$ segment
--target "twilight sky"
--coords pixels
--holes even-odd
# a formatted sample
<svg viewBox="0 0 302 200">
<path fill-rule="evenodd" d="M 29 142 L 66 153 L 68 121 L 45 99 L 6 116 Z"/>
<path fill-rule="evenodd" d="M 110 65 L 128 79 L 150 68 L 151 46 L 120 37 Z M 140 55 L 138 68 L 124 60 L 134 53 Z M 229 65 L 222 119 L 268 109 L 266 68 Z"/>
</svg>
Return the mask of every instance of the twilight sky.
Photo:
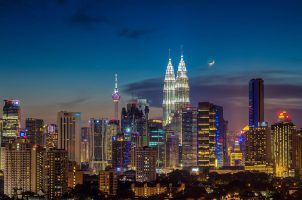
<svg viewBox="0 0 302 200">
<path fill-rule="evenodd" d="M 267 122 L 276 122 L 276 113 L 282 110 L 287 110 L 297 126 L 302 127 L 302 2 L 298 0 L 251 1 L 217 0 L 102 0 L 0 0 L 0 99 L 15 98 L 20 99 L 22 104 L 22 117 L 42 118 L 47 122 L 56 122 L 56 112 L 62 110 L 82 112 L 84 122 L 90 117 L 113 117 L 113 109 L 111 95 L 114 85 L 114 73 L 118 72 L 123 105 L 130 99 L 132 95 L 150 99 L 152 117 L 161 116 L 161 109 L 163 78 L 168 59 L 168 49 L 171 48 L 171 57 L 176 71 L 180 57 L 180 45 L 184 45 L 184 54 L 190 80 L 192 105 L 197 105 L 197 101 L 208 101 L 224 106 L 225 119 L 229 120 L 230 130 L 238 131 L 247 123 L 248 109 L 248 80 L 259 76 L 265 80 L 265 113 Z M 216 64 L 208 69 L 207 62 L 215 58 Z"/>
</svg>

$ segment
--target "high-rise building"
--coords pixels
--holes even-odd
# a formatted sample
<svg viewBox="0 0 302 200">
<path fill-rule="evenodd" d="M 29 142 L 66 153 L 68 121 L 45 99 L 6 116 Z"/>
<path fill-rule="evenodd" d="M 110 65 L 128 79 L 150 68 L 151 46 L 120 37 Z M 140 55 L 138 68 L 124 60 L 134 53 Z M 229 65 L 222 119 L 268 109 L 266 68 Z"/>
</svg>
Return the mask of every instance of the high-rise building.
<svg viewBox="0 0 302 200">
<path fill-rule="evenodd" d="M 108 164 L 112 164 L 112 138 L 118 134 L 119 126 L 119 121 L 115 120 L 110 120 L 108 124 L 107 125 L 106 133 L 107 139 L 106 138 L 107 142 L 107 148 L 106 153 L 107 151 L 107 157 L 106 155 L 108 163 Z"/>
<path fill-rule="evenodd" d="M 249 83 L 249 126 L 252 127 L 257 127 L 260 123 L 264 122 L 264 82 L 262 79 L 258 78 L 256 79 L 251 79 Z"/>
<path fill-rule="evenodd" d="M 121 94 L 120 96 L 118 89 L 117 74 L 115 74 L 115 86 L 114 90 L 112 94 L 112 98 L 114 105 L 114 118 L 115 120 L 119 120 L 119 116 L 118 118 L 119 112 L 118 110 L 119 106 L 119 102 L 121 98 Z"/>
<path fill-rule="evenodd" d="M 296 172 L 296 176 L 300 177 L 301 179 L 302 175 L 302 129 L 298 130 L 297 130 L 293 136 L 293 164 Z"/>
<path fill-rule="evenodd" d="M 46 195 L 46 199 L 60 199 L 60 198 L 67 190 L 67 185 L 68 175 L 67 177 L 68 169 L 68 155 L 66 151 L 62 149 L 50 149 L 45 152 L 44 159 L 45 159 L 44 163 L 45 169 L 44 173 L 44 177 L 46 177 L 44 181 L 44 191 Z"/>
<path fill-rule="evenodd" d="M 12 99 L 8 100 L 4 100 L 5 104 L 3 108 L 3 126 L 2 139 L 2 143 L 5 143 L 10 140 L 15 139 L 17 138 L 21 124 L 21 115 L 20 102 L 19 100 L 15 100 Z"/>
<path fill-rule="evenodd" d="M 222 167 L 225 163 L 226 165 L 227 155 L 227 131 L 228 121 L 224 120 L 223 109 L 223 107 L 222 106 L 214 105 L 215 119 L 215 126 L 216 128 L 215 133 L 216 153 L 217 167 Z"/>
<path fill-rule="evenodd" d="M 38 145 L 42 147 L 44 146 L 43 138 L 44 130 L 44 121 L 41 119 L 27 118 L 25 122 L 26 133 L 31 145 Z"/>
<path fill-rule="evenodd" d="M 137 148 L 136 149 L 136 181 L 141 182 L 151 182 L 156 180 L 156 150 L 152 148 L 148 147 L 139 147 Z"/>
<path fill-rule="evenodd" d="M 166 138 L 165 133 L 163 129 L 163 124 L 162 120 L 158 120 L 152 119 L 148 121 L 149 142 L 149 147 L 156 149 L 156 167 L 158 168 L 162 168 L 164 167 L 165 157 L 165 145 L 166 141 L 165 140 Z"/>
<path fill-rule="evenodd" d="M 106 166 L 108 165 L 107 158 L 107 143 L 109 139 L 107 137 L 107 126 L 109 122 L 107 119 L 92 119 L 94 118 L 90 119 L 90 135 L 89 140 L 90 148 L 89 153 L 90 151 L 90 167 L 94 172 L 98 174 L 100 170 L 105 170 Z"/>
<path fill-rule="evenodd" d="M 171 60 L 171 58 L 169 58 L 169 61 L 167 67 L 164 81 L 163 98 L 163 125 L 165 126 L 170 123 L 171 123 L 172 115 L 172 114 L 175 110 L 175 78 L 174 69 Z"/>
<path fill-rule="evenodd" d="M 101 171 L 99 175 L 99 191 L 103 193 L 103 194 L 110 195 L 116 195 L 117 193 L 117 189 L 118 179 L 117 174 L 115 171 L 111 170 L 107 170 L 105 171 Z"/>
<path fill-rule="evenodd" d="M 149 116 L 149 106 L 146 99 L 134 99 L 134 100 L 128 103 L 127 105 L 127 109 L 125 108 L 122 109 L 121 124 L 122 132 L 124 136 L 127 141 L 131 141 L 133 137 L 136 140 L 138 136 L 138 141 L 132 141 L 132 146 L 147 146 L 148 144 L 148 137 L 147 124 Z"/>
<path fill-rule="evenodd" d="M 245 136 L 245 145 L 246 149 L 245 154 L 245 165 L 266 165 L 270 164 L 271 158 L 270 160 L 271 152 L 271 137 L 270 130 L 265 122 L 261 124 L 258 125 L 260 126 L 255 127 L 251 127 Z"/>
<path fill-rule="evenodd" d="M 31 171 L 31 191 L 35 193 L 37 193 L 41 191 L 44 191 L 44 182 L 46 177 L 45 176 L 44 177 L 46 168 L 45 167 L 45 155 L 46 149 L 40 146 L 36 146 L 36 145 L 32 147 L 31 152 L 31 167 L 30 165 Z"/>
<path fill-rule="evenodd" d="M 188 79 L 186 66 L 182 53 L 181 57 L 177 72 L 175 88 L 175 102 L 176 112 L 182 113 L 181 112 L 181 110 L 186 107 L 189 106 L 190 102 L 190 96 L 189 89 L 190 91 L 189 85 L 189 81 Z"/>
<path fill-rule="evenodd" d="M 90 131 L 90 127 L 82 127 L 81 130 L 81 163 L 89 163 L 89 139 Z"/>
<path fill-rule="evenodd" d="M 5 148 L 5 144 L 3 143 L 2 142 L 3 126 L 3 121 L 4 120 L 0 119 L 0 170 L 4 170 L 4 159 L 5 155 L 4 157 Z"/>
<path fill-rule="evenodd" d="M 119 135 L 113 136 L 112 141 L 112 164 L 113 170 L 114 170 L 119 173 L 121 173 L 127 170 L 128 166 L 130 163 L 130 157 L 131 141 L 127 141 L 122 134 L 117 134 Z"/>
<path fill-rule="evenodd" d="M 240 151 L 239 138 L 236 138 L 233 150 L 230 155 L 230 166 L 243 166 L 244 164 L 243 157 L 243 153 Z"/>
<path fill-rule="evenodd" d="M 81 161 L 81 113 L 75 112 L 70 112 L 62 111 L 60 112 L 59 112 L 57 117 L 58 133 L 58 148 L 66 150 L 68 153 L 68 157 L 69 161 L 76 161 L 79 165 Z"/>
<path fill-rule="evenodd" d="M 58 129 L 56 124 L 47 124 L 45 128 L 45 136 L 46 134 L 45 144 L 46 148 L 58 148 Z"/>
<path fill-rule="evenodd" d="M 208 102 L 201 102 L 198 104 L 197 127 L 197 165 L 204 167 L 221 167 L 224 161 L 224 157 L 226 154 L 226 142 L 225 144 L 226 137 L 226 133 L 227 123 L 223 117 L 223 108 Z"/>
<path fill-rule="evenodd" d="M 174 133 L 173 129 L 172 129 L 168 126 L 166 126 L 164 130 L 165 130 L 166 138 L 166 142 L 165 161 L 165 168 L 168 169 L 176 169 L 178 166 L 179 168 L 179 140 L 178 136 Z"/>
<path fill-rule="evenodd" d="M 291 121 L 288 115 L 285 111 L 284 111 L 280 113 L 278 117 L 279 121 L 271 126 L 273 141 L 273 155 L 275 170 L 275 175 L 278 177 L 285 177 L 294 176 L 293 155 L 293 142 L 292 140 L 296 130 L 295 126 Z"/>
<path fill-rule="evenodd" d="M 196 153 L 197 155 L 197 148 L 196 150 L 197 144 L 197 112 L 196 108 L 192 107 L 187 107 L 182 110 L 182 159 L 182 163 L 183 167 L 189 167 L 196 166 L 197 164 L 197 158 Z"/>
<path fill-rule="evenodd" d="M 31 146 L 28 140 L 24 138 L 18 138 L 13 142 L 6 145 L 5 153 L 4 186 L 4 193 L 9 196 L 12 197 L 23 192 L 27 191 L 31 191 L 31 153 Z"/>
</svg>

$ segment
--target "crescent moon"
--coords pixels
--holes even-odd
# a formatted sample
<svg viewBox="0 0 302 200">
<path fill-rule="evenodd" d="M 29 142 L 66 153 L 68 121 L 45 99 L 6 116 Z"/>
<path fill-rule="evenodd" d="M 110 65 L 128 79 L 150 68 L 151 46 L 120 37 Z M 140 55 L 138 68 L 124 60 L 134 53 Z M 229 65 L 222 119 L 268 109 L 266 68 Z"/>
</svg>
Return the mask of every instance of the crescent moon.
<svg viewBox="0 0 302 200">
<path fill-rule="evenodd" d="M 208 63 L 209 67 L 211 67 L 215 64 L 215 60 L 212 61 Z"/>
</svg>

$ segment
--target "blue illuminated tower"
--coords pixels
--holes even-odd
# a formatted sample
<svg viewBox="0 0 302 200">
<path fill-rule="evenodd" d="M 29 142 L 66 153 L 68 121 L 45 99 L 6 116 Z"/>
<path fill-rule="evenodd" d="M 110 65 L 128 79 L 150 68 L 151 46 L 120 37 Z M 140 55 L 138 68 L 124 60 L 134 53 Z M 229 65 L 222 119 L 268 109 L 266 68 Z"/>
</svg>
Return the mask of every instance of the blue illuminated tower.
<svg viewBox="0 0 302 200">
<path fill-rule="evenodd" d="M 255 79 L 251 79 L 249 83 L 249 126 L 252 127 L 258 127 L 260 123 L 264 122 L 264 83 L 263 79 L 259 78 Z"/>
</svg>

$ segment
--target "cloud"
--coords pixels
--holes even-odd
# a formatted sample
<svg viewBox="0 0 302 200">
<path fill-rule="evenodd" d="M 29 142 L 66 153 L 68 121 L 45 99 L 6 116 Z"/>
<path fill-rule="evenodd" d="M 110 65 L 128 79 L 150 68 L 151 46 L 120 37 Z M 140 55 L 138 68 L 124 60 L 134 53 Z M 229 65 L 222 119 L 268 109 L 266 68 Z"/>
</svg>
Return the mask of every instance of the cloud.
<svg viewBox="0 0 302 200">
<path fill-rule="evenodd" d="M 93 15 L 93 14 L 89 12 L 84 9 L 78 9 L 69 19 L 68 21 L 72 24 L 75 25 L 88 26 L 92 27 L 91 26 L 102 23 L 109 23 L 109 21 L 106 17 L 99 15 Z"/>
<path fill-rule="evenodd" d="M 63 108 L 70 108 L 83 103 L 89 100 L 91 98 L 89 98 L 85 96 L 86 97 L 80 97 L 73 100 L 68 101 L 64 102 L 58 103 L 58 107 L 59 106 Z"/>
<path fill-rule="evenodd" d="M 154 30 L 148 29 L 135 29 L 127 28 L 123 28 L 123 29 L 119 31 L 118 35 L 125 38 L 134 39 L 139 39 L 153 32 L 154 32 Z"/>
<path fill-rule="evenodd" d="M 239 130 L 241 126 L 245 125 L 247 121 L 248 105 L 248 82 L 250 79 L 247 73 L 237 73 L 239 74 L 206 75 L 198 76 L 190 78 L 190 99 L 193 106 L 196 106 L 199 101 L 208 101 L 224 107 L 226 119 L 232 123 L 230 126 L 232 130 Z M 269 70 L 264 71 L 260 72 L 263 76 L 265 83 L 265 107 L 268 121 L 274 122 L 275 118 L 275 112 L 284 109 L 294 112 L 293 115 L 299 120 L 302 116 L 302 84 L 297 84 L 289 78 L 288 79 L 284 78 L 283 82 L 277 82 L 280 78 L 279 75 L 283 74 L 290 77 L 295 75 L 287 71 Z M 162 103 L 163 77 L 159 78 L 156 78 L 144 80 L 126 85 L 122 88 L 123 92 L 130 94 L 134 93 L 137 96 L 141 98 L 146 98 L 151 101 L 151 106 L 156 107 L 161 107 Z M 266 82 L 266 79 L 271 80 Z"/>
</svg>

